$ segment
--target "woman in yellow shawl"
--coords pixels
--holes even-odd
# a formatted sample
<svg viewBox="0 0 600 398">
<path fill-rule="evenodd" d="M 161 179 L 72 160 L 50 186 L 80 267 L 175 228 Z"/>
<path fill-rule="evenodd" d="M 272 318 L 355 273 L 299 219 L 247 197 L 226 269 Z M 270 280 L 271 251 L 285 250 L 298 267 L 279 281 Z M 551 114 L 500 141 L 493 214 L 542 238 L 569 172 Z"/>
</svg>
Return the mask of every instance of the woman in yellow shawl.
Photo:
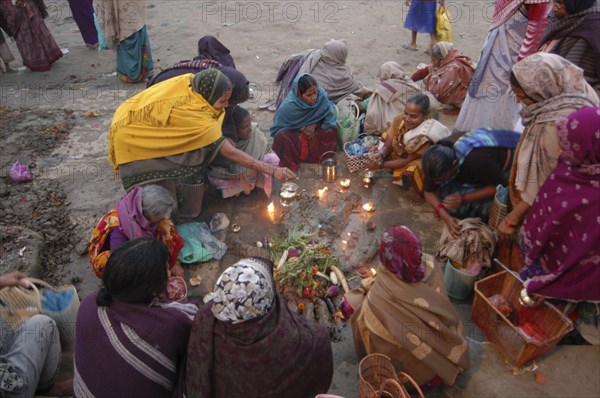
<svg viewBox="0 0 600 398">
<path fill-rule="evenodd" d="M 381 353 L 390 357 L 396 369 L 406 372 L 426 390 L 442 383 L 453 385 L 459 373 L 469 368 L 470 364 L 468 345 L 462 324 L 455 309 L 449 300 L 444 286 L 442 270 L 431 262 L 422 261 L 421 242 L 406 226 L 395 226 L 385 231 L 380 246 L 380 258 L 382 266 L 378 267 L 376 276 L 363 280 L 362 286 L 349 292 L 345 298 L 354 311 L 350 319 L 356 352 L 359 359 L 371 353 Z"/>
<path fill-rule="evenodd" d="M 124 102 L 116 111 L 111 125 L 109 137 L 109 158 L 115 170 L 119 172 L 124 188 L 128 191 L 138 186 L 156 182 L 175 194 L 177 185 L 182 182 L 204 181 L 204 175 L 208 165 L 219 154 L 247 168 L 270 175 L 279 180 L 288 180 L 296 177 L 290 169 L 270 165 L 253 158 L 238 149 L 222 135 L 222 124 L 225 110 L 232 92 L 232 84 L 224 74 L 216 69 L 209 69 L 196 74 L 185 74 L 154 85 Z"/>
<path fill-rule="evenodd" d="M 424 178 L 421 166 L 421 156 L 429 146 L 450 135 L 450 131 L 447 127 L 430 117 L 430 104 L 428 96 L 418 92 L 408 97 L 403 114 L 396 116 L 387 134 L 385 144 L 378 152 L 374 152 L 371 156 L 371 162 L 368 167 L 372 169 L 393 169 L 393 183 L 403 186 L 403 177 L 407 177 L 419 197 L 423 198 L 423 184 Z M 415 201 L 420 201 L 416 196 Z"/>
</svg>

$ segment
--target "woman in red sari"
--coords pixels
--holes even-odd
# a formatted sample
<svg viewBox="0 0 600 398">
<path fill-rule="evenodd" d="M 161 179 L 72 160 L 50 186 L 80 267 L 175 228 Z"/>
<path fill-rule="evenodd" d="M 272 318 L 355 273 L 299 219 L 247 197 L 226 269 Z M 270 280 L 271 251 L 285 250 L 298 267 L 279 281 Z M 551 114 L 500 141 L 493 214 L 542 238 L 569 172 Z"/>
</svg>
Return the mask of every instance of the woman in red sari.
<svg viewBox="0 0 600 398">
<path fill-rule="evenodd" d="M 14 5 L 11 0 L 0 0 L 0 10 L 3 14 L 8 26 L 12 32 L 24 64 L 32 71 L 46 71 L 50 70 L 52 64 L 62 57 L 62 52 L 53 38 L 44 21 L 48 14 L 42 0 L 17 0 Z"/>
</svg>

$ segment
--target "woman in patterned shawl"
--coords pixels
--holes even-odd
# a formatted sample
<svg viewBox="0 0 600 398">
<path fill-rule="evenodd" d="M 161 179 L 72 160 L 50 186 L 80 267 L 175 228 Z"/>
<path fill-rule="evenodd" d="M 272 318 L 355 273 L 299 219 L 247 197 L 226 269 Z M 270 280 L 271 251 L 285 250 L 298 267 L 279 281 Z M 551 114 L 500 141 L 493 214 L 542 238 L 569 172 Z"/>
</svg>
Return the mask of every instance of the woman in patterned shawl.
<svg viewBox="0 0 600 398">
<path fill-rule="evenodd" d="M 327 392 L 333 376 L 333 358 L 327 330 L 318 324 L 309 322 L 303 317 L 291 311 L 283 300 L 275 291 L 270 262 L 256 258 L 246 258 L 226 269 L 217 280 L 214 291 L 206 296 L 193 325 L 188 350 L 186 393 L 188 397 L 202 397 L 223 398 L 227 397 L 296 398 L 312 397 L 319 393 Z"/>
<path fill-rule="evenodd" d="M 557 163 L 559 149 L 556 125 L 556 120 L 586 106 L 600 106 L 600 101 L 593 89 L 585 80 L 581 69 L 565 59 L 555 54 L 536 53 L 515 64 L 510 78 L 512 89 L 520 102 L 525 105 L 521 113 L 525 129 L 520 138 L 515 154 L 510 177 L 509 192 L 512 209 L 498 228 L 501 237 L 508 238 L 516 233 L 516 228 L 522 221 L 537 195 L 542 184 L 554 169 Z"/>
<path fill-rule="evenodd" d="M 384 233 L 380 248 L 380 259 L 383 266 L 378 267 L 376 276 L 363 280 L 362 287 L 351 291 L 346 298 L 355 311 L 350 319 L 356 351 L 359 359 L 371 353 L 381 353 L 390 357 L 396 369 L 401 369 L 426 389 L 443 382 L 448 385 L 453 385 L 458 374 L 470 367 L 468 346 L 463 327 L 456 311 L 448 299 L 443 280 L 442 270 L 430 263 L 426 264 L 422 261 L 421 242 L 406 226 L 394 226 Z"/>
<path fill-rule="evenodd" d="M 169 253 L 168 267 L 171 274 L 177 276 L 183 276 L 184 272 L 178 261 L 178 255 L 184 244 L 173 223 L 169 218 L 174 205 L 174 201 L 169 191 L 159 185 L 147 185 L 143 187 L 137 187 L 123 196 L 116 206 L 102 217 L 93 231 L 88 248 L 88 256 L 97 277 L 101 279 L 110 254 L 128 241 L 143 237 L 151 236 L 161 241 L 167 246 Z"/>
<path fill-rule="evenodd" d="M 568 300 L 583 300 L 600 302 L 600 291 L 598 284 L 600 277 L 600 251 L 598 247 L 600 240 L 600 219 L 597 212 L 600 206 L 600 107 L 585 107 L 557 121 L 558 138 L 561 151 L 557 166 L 544 183 L 534 201 L 521 229 L 521 243 L 525 266 L 521 272 L 528 293 Z"/>
<path fill-rule="evenodd" d="M 450 105 L 457 108 L 460 108 L 467 94 L 468 87 L 475 71 L 473 61 L 456 48 L 450 42 L 440 42 L 433 45 L 431 52 L 431 58 L 432 64 L 415 72 L 410 78 L 415 81 L 423 80 L 425 87 L 440 103 Z"/>
<path fill-rule="evenodd" d="M 138 397 L 153 398 L 182 397 L 186 349 L 193 319 L 198 309 L 195 304 L 175 302 L 161 298 L 167 291 L 167 275 L 165 268 L 168 256 L 167 247 L 153 238 L 142 238 L 125 243 L 110 256 L 103 277 L 103 286 L 98 292 L 88 295 L 81 303 L 76 322 L 76 342 L 74 356 L 74 377 L 73 386 L 76 397 Z"/>
</svg>

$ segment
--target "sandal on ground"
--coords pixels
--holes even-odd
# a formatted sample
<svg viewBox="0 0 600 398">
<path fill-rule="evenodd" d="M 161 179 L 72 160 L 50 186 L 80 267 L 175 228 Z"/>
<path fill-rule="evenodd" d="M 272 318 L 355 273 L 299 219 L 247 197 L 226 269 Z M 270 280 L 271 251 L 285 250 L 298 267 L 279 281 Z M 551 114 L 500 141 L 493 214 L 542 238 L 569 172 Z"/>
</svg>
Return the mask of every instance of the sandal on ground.
<svg viewBox="0 0 600 398">
<path fill-rule="evenodd" d="M 401 46 L 402 48 L 412 51 L 416 51 L 419 50 L 415 47 L 409 46 L 411 45 L 407 43 L 403 43 Z"/>
<path fill-rule="evenodd" d="M 267 110 L 268 109 L 271 112 L 275 112 L 277 108 L 275 104 L 273 103 L 272 105 L 268 106 Z"/>
</svg>

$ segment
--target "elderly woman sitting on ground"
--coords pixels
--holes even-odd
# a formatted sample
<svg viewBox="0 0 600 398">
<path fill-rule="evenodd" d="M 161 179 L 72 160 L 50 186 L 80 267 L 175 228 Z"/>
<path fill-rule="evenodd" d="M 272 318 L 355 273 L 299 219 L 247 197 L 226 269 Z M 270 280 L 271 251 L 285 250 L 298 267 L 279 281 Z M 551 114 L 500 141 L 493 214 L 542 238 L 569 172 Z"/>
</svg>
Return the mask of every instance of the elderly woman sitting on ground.
<svg viewBox="0 0 600 398">
<path fill-rule="evenodd" d="M 130 240 L 151 236 L 161 241 L 167 246 L 169 253 L 169 260 L 168 265 L 170 273 L 176 276 L 183 276 L 183 271 L 177 259 L 180 251 L 185 244 L 178 233 L 174 224 L 169 218 L 175 202 L 169 191 L 159 185 L 148 185 L 135 188 L 122 197 L 115 207 L 102 217 L 93 231 L 88 248 L 88 255 L 94 271 L 98 278 L 102 278 L 106 263 L 112 252 Z"/>
<path fill-rule="evenodd" d="M 354 312 L 350 319 L 358 359 L 373 353 L 381 353 L 391 358 L 394 367 L 407 373 L 426 390 L 442 383 L 453 385 L 458 374 L 469 368 L 470 364 L 468 346 L 463 326 L 454 307 L 448 298 L 444 284 L 442 270 L 431 262 L 423 262 L 421 242 L 406 226 L 395 226 L 384 232 L 380 247 L 380 258 L 382 266 L 378 267 L 376 276 L 364 279 L 360 288 L 354 289 L 345 296 Z"/>
<path fill-rule="evenodd" d="M 432 64 L 415 72 L 411 77 L 413 81 L 423 80 L 426 88 L 440 103 L 452 106 L 457 113 L 462 104 L 467 94 L 469 84 L 475 71 L 473 61 L 467 56 L 454 47 L 452 43 L 444 42 L 439 42 L 432 46 L 431 57 Z"/>
<path fill-rule="evenodd" d="M 256 258 L 246 258 L 227 268 L 217 280 L 214 291 L 206 296 L 193 325 L 188 350 L 186 388 L 188 397 L 210 397 L 214 398 L 245 397 L 278 398 L 284 397 L 297 398 L 313 397 L 328 390 L 333 376 L 333 360 L 328 330 L 291 311 L 275 289 L 272 273 L 272 262 Z"/>
<path fill-rule="evenodd" d="M 404 113 L 405 106 L 410 95 L 420 92 L 419 86 L 411 81 L 402 68 L 397 62 L 390 61 L 381 65 L 379 72 L 380 83 L 375 88 L 372 94 L 368 99 L 363 101 L 361 105 L 366 106 L 366 116 L 364 124 L 364 130 L 366 134 L 373 134 L 380 135 L 389 129 L 395 117 Z"/>
<path fill-rule="evenodd" d="M 416 199 L 423 196 L 423 175 L 421 167 L 421 157 L 426 149 L 440 140 L 450 135 L 450 131 L 447 127 L 430 117 L 430 104 L 429 99 L 425 94 L 417 93 L 408 97 L 404 112 L 396 117 L 388 132 L 384 146 L 377 152 L 371 153 L 371 162 L 368 167 L 372 169 L 388 169 L 393 170 L 393 183 L 403 186 L 403 178 L 408 178 L 417 195 Z"/>
<path fill-rule="evenodd" d="M 223 135 L 230 139 L 236 148 L 255 158 L 276 167 L 279 163 L 279 159 L 276 154 L 271 151 L 271 144 L 266 136 L 252 121 L 252 115 L 246 110 L 238 106 L 226 115 L 223 125 Z M 221 191 L 224 198 L 236 196 L 243 192 L 248 195 L 255 187 L 264 188 L 266 195 L 270 196 L 272 185 L 272 177 L 268 174 L 260 173 L 242 166 L 222 156 L 218 155 L 211 164 L 208 173 L 209 181 Z"/>
</svg>

